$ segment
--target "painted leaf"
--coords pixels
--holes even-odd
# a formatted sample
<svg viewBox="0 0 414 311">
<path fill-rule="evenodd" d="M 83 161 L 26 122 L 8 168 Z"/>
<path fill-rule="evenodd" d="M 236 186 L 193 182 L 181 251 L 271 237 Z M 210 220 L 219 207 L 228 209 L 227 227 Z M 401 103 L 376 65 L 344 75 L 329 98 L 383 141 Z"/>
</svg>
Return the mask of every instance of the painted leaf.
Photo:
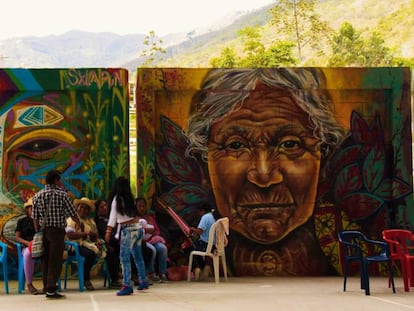
<svg viewBox="0 0 414 311">
<path fill-rule="evenodd" d="M 369 141 L 369 128 L 366 122 L 365 121 L 358 112 L 354 111 L 352 111 L 350 123 L 351 123 L 351 128 L 352 134 L 354 138 L 355 143 L 360 144 L 358 143 L 363 143 L 367 141 Z"/>
<path fill-rule="evenodd" d="M 188 145 L 188 141 L 182 129 L 176 124 L 165 116 L 161 116 L 160 118 L 161 126 L 161 130 L 166 144 L 178 150 L 182 150 L 184 155 L 185 150 Z"/>
<path fill-rule="evenodd" d="M 186 183 L 178 186 L 170 190 L 170 194 L 179 201 L 180 201 L 186 205 L 191 205 L 206 201 L 206 200 L 208 196 L 204 189 L 199 186 L 195 184 L 190 183 Z"/>
<path fill-rule="evenodd" d="M 329 166 L 332 171 L 333 174 L 335 174 L 342 168 L 358 160 L 360 156 L 360 151 L 362 150 L 362 146 L 360 145 L 352 145 L 342 149 L 340 152 L 336 153 L 332 159 L 331 158 L 330 164 Z"/>
<path fill-rule="evenodd" d="M 402 198 L 408 195 L 412 192 L 410 185 L 404 181 L 397 177 L 393 177 L 392 179 L 384 179 L 379 186 L 375 191 L 375 195 L 376 195 L 386 200 L 397 200 Z"/>
<path fill-rule="evenodd" d="M 351 221 L 360 221 L 365 219 L 371 216 L 384 204 L 383 200 L 375 196 L 368 193 L 357 193 L 347 196 L 341 203 L 342 209 L 348 216 Z"/>
<path fill-rule="evenodd" d="M 165 178 L 169 183 L 176 184 L 184 182 L 189 182 L 200 183 L 201 177 L 201 173 L 200 168 L 197 162 L 192 158 L 188 158 L 184 156 L 182 151 L 178 152 L 174 149 L 164 146 L 160 146 L 160 150 L 157 156 L 157 161 L 158 167 L 163 178 Z"/>
<path fill-rule="evenodd" d="M 374 121 L 369 126 L 367 123 L 357 111 L 353 111 L 351 117 L 351 129 L 355 144 L 362 144 L 371 145 L 374 143 L 383 143 L 384 139 L 382 133 L 382 129 L 380 117 L 378 113 L 375 114 Z"/>
<path fill-rule="evenodd" d="M 367 155 L 364 161 L 363 166 L 363 177 L 364 183 L 366 187 L 369 192 L 373 192 L 380 184 L 383 178 L 384 172 L 385 160 L 385 156 L 384 151 L 379 145 L 375 145 Z"/>
<path fill-rule="evenodd" d="M 342 169 L 339 173 L 335 183 L 335 196 L 337 200 L 339 200 L 348 194 L 357 191 L 361 188 L 362 184 L 362 177 L 359 168 L 357 164 L 351 164 Z"/>
</svg>

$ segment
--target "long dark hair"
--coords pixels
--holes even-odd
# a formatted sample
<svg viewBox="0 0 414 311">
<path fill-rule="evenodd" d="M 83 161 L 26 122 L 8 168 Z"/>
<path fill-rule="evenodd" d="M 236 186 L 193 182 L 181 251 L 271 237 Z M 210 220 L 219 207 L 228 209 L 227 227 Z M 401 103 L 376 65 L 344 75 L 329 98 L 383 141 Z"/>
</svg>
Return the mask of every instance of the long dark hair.
<svg viewBox="0 0 414 311">
<path fill-rule="evenodd" d="M 117 210 L 119 214 L 128 216 L 133 217 L 137 216 L 137 212 L 135 207 L 134 198 L 131 189 L 130 184 L 128 179 L 122 176 L 116 179 L 111 190 L 107 203 L 111 205 L 115 197 L 117 206 Z"/>
</svg>

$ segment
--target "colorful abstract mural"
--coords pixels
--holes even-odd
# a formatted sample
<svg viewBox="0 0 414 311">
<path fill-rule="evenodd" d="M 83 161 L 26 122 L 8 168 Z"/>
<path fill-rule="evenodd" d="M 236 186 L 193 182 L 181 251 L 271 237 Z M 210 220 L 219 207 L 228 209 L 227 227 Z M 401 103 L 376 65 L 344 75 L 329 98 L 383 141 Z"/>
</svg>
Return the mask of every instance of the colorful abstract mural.
<svg viewBox="0 0 414 311">
<path fill-rule="evenodd" d="M 335 68 L 211 69 L 139 68 L 137 78 L 136 100 L 137 112 L 137 158 L 138 194 L 147 198 L 162 198 L 188 224 L 196 226 L 198 221 L 197 206 L 204 201 L 209 201 L 221 215 L 230 217 L 230 231 L 227 260 L 231 273 L 238 276 L 313 275 L 338 275 L 342 273 L 340 248 L 337 239 L 337 232 L 344 229 L 359 229 L 373 239 L 380 239 L 382 230 L 388 228 L 414 228 L 414 213 L 412 193 L 411 102 L 410 91 L 411 73 L 409 68 Z M 185 238 L 171 216 L 154 201 L 150 209 L 156 216 L 170 247 L 170 259 L 177 264 L 185 264 L 187 259 L 181 247 Z M 373 273 L 382 274 L 381 266 L 375 266 Z"/>
<path fill-rule="evenodd" d="M 12 243 L 17 220 L 24 214 L 23 203 L 44 186 L 45 176 L 50 169 L 61 170 L 63 185 L 73 198 L 86 197 L 93 199 L 106 198 L 115 178 L 121 175 L 129 176 L 129 116 L 128 71 L 124 69 L 108 68 L 83 68 L 81 69 L 0 69 L 0 221 L 1 239 L 10 244 L 10 253 L 15 255 L 15 248 Z"/>
</svg>

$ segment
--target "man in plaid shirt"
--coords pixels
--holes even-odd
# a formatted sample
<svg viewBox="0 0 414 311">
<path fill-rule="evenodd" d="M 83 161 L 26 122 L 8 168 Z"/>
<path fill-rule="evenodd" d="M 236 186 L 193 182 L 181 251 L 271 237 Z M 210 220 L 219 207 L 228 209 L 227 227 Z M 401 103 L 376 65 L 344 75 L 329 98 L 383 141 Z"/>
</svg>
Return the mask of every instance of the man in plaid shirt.
<svg viewBox="0 0 414 311">
<path fill-rule="evenodd" d="M 44 188 L 35 194 L 33 198 L 33 213 L 34 225 L 36 232 L 43 227 L 44 242 L 45 252 L 41 259 L 41 266 L 44 290 L 47 298 L 65 298 L 65 296 L 57 292 L 58 287 L 57 282 L 62 269 L 66 220 L 70 216 L 77 224 L 80 228 L 80 221 L 73 203 L 67 192 L 62 189 L 61 175 L 59 171 L 55 170 L 50 170 L 46 176 L 46 184 Z"/>
</svg>

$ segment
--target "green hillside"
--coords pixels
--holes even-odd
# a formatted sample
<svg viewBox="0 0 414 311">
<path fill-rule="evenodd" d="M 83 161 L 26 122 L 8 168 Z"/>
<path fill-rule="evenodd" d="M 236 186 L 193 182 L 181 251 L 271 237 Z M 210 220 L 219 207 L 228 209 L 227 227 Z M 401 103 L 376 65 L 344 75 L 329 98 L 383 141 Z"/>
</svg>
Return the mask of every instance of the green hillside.
<svg viewBox="0 0 414 311">
<path fill-rule="evenodd" d="M 414 0 L 395 0 L 391 2 L 387 0 L 326 0 L 318 2 L 315 8 L 321 19 L 327 22 L 334 31 L 338 31 L 343 22 L 349 22 L 364 36 L 368 36 L 375 31 L 381 34 L 385 41 L 385 45 L 392 50 L 395 57 L 414 58 L 414 10 Z M 170 67 L 210 67 L 209 60 L 213 57 L 218 57 L 224 47 L 231 47 L 240 52 L 242 48 L 241 40 L 237 36 L 237 31 L 248 26 L 260 25 L 262 29 L 262 40 L 266 45 L 278 38 L 275 33 L 274 28 L 270 23 L 271 15 L 268 11 L 273 5 L 245 16 L 241 18 L 232 25 L 217 32 L 212 32 L 168 49 L 163 61 L 156 63 L 157 66 Z M 315 51 L 305 49 L 302 62 L 297 65 L 306 65 L 325 66 L 327 57 L 330 53 L 330 47 L 326 46 L 323 56 L 317 56 Z"/>
</svg>

